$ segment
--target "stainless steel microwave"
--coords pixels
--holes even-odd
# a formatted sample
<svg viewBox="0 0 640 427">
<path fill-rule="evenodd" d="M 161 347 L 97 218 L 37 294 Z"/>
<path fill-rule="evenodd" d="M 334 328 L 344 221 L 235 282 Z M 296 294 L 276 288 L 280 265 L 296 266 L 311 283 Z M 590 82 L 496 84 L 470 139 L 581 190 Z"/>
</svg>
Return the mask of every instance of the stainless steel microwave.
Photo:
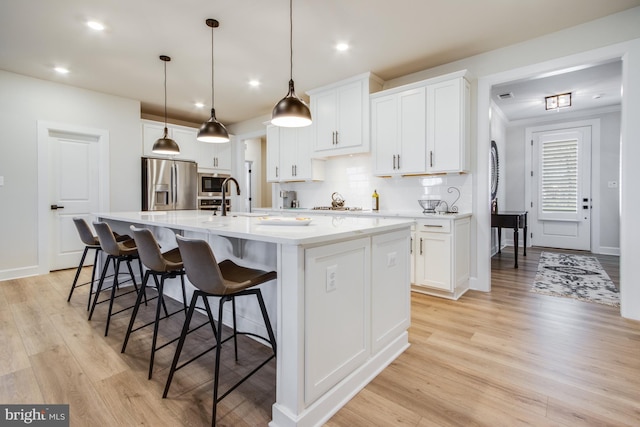
<svg viewBox="0 0 640 427">
<path fill-rule="evenodd" d="M 223 194 L 223 183 L 226 178 L 231 176 L 227 174 L 216 174 L 198 173 L 198 197 L 221 197 Z M 229 187 L 227 183 L 224 190 L 225 192 L 225 197 L 229 197 Z"/>
</svg>

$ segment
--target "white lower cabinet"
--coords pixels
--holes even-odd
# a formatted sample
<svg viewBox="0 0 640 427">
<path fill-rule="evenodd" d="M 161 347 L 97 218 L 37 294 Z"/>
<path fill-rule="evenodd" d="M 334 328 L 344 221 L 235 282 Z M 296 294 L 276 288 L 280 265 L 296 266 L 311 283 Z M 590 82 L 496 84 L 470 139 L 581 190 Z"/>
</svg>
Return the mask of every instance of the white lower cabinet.
<svg viewBox="0 0 640 427">
<path fill-rule="evenodd" d="M 372 352 L 376 354 L 410 326 L 410 287 L 405 285 L 410 282 L 409 276 L 410 260 L 407 249 L 410 241 L 410 234 L 401 232 L 373 236 L 372 241 L 372 287 L 371 292 L 372 322 L 371 332 L 372 340 Z"/>
<path fill-rule="evenodd" d="M 305 385 L 304 404 L 310 404 L 349 375 L 366 361 L 381 352 L 406 331 L 410 323 L 409 241 L 410 234 L 408 230 L 389 232 L 367 237 L 305 249 L 304 262 L 304 319 L 305 328 L 304 343 Z"/>
<path fill-rule="evenodd" d="M 368 338 L 368 327 L 370 314 L 368 285 L 371 275 L 370 238 L 364 238 L 305 250 L 305 308 L 304 312 L 305 330 L 305 402 L 312 402 L 331 388 L 359 366 L 369 357 L 370 345 Z"/>
<path fill-rule="evenodd" d="M 469 258 L 470 218 L 459 219 L 426 219 L 417 221 L 414 240 L 415 274 L 412 290 L 448 298 L 457 299 L 469 288 Z"/>
</svg>

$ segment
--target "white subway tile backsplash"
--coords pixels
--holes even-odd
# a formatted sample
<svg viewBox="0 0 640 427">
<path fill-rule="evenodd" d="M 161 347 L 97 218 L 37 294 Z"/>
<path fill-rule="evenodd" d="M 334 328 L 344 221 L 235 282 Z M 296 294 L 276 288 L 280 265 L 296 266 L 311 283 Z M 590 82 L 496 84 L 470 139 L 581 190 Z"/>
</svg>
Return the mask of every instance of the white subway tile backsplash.
<svg viewBox="0 0 640 427">
<path fill-rule="evenodd" d="M 460 212 L 472 212 L 472 176 L 468 174 L 454 175 L 403 177 L 381 178 L 372 175 L 372 159 L 370 154 L 355 155 L 331 158 L 325 161 L 325 182 L 282 183 L 279 189 L 296 191 L 300 207 L 309 208 L 316 206 L 329 206 L 331 202 L 331 196 L 333 192 L 338 192 L 344 197 L 346 206 L 353 207 L 361 207 L 366 210 L 371 208 L 371 195 L 376 189 L 380 197 L 380 210 L 416 211 L 418 214 L 422 209 L 416 200 L 429 196 L 433 198 L 439 197 L 450 205 L 454 202 L 457 196 L 457 192 L 448 190 L 451 186 L 460 189 L 460 198 L 455 204 Z"/>
</svg>

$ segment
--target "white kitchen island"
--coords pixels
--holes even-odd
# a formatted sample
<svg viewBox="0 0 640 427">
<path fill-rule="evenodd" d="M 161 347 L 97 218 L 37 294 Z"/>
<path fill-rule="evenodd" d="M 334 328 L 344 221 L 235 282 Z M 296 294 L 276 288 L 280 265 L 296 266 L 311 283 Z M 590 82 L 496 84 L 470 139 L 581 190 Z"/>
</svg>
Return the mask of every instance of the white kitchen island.
<svg viewBox="0 0 640 427">
<path fill-rule="evenodd" d="M 204 211 L 171 211 L 167 212 L 121 212 L 96 214 L 97 218 L 110 223 L 114 231 L 127 232 L 130 224 L 151 227 L 165 250 L 175 245 L 174 233 L 205 239 L 211 244 L 219 261 L 229 258 L 243 265 L 278 271 L 277 283 L 262 285 L 271 319 L 275 326 L 278 345 L 276 385 L 276 401 L 273 406 L 271 426 L 316 426 L 327 420 L 408 347 L 408 327 L 410 323 L 410 228 L 413 223 L 411 219 L 393 219 L 310 216 L 310 224 L 301 226 L 264 224 L 260 217 L 229 213 L 227 217 L 214 216 Z M 251 315 L 252 307 L 245 307 L 243 328 L 260 328 Z"/>
</svg>

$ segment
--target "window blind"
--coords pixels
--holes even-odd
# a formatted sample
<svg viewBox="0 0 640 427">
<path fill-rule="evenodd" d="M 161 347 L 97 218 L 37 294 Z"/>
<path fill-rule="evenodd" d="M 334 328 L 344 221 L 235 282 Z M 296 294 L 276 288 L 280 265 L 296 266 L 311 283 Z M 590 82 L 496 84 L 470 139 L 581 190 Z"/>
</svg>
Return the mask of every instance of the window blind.
<svg viewBox="0 0 640 427">
<path fill-rule="evenodd" d="M 560 213 L 569 214 L 573 213 L 577 215 L 578 211 L 578 139 L 551 141 L 543 141 L 541 156 L 541 174 L 540 178 L 541 194 L 541 211 L 547 214 Z"/>
</svg>

